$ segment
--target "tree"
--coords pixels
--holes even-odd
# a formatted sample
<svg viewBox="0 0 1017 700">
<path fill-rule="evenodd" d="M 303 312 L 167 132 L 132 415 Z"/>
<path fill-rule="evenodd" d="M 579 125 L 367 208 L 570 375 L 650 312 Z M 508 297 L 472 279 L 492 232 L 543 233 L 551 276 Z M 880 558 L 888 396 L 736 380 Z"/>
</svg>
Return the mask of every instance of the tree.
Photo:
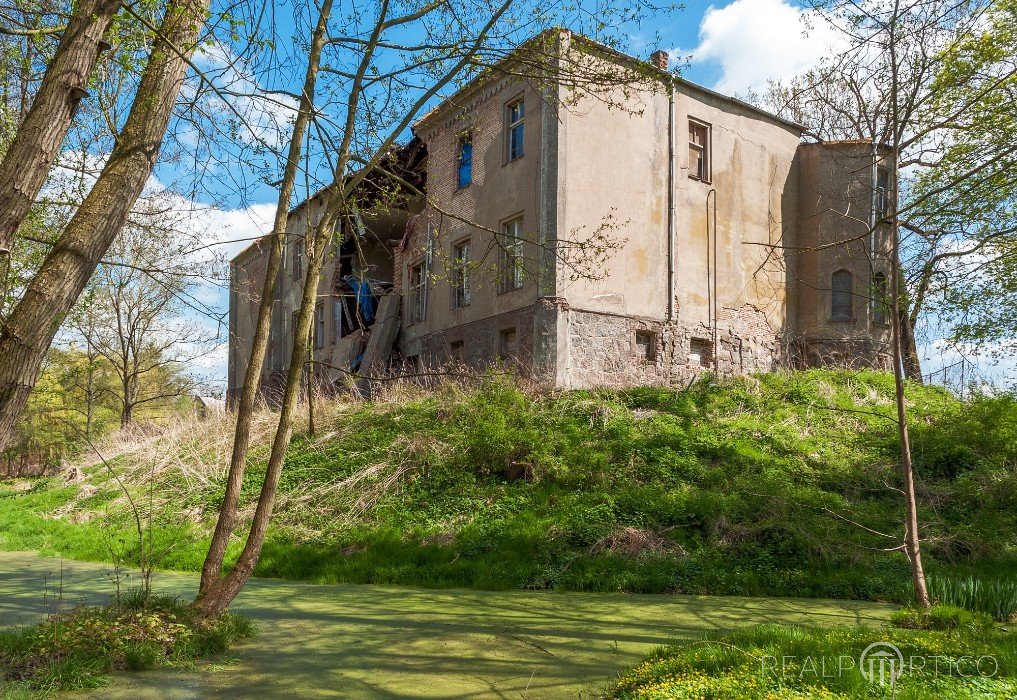
<svg viewBox="0 0 1017 700">
<path fill-rule="evenodd" d="M 120 0 L 84 0 L 76 4 L 67 25 L 62 29 L 60 41 L 26 116 L 20 124 L 0 166 L 0 281 L 5 280 L 14 234 L 26 216 L 49 174 L 81 100 L 88 96 L 89 78 L 101 51 L 108 48 L 104 36 L 121 4 Z M 57 31 L 52 28 L 24 28 L 5 26 L 0 29 L 0 34 L 33 36 Z"/>
<path fill-rule="evenodd" d="M 1005 184 L 1011 170 L 1015 145 L 1004 136 L 996 141 L 997 147 L 973 154 L 971 134 L 985 133 L 1002 115 L 988 116 L 986 105 L 1013 102 L 1005 96 L 1013 90 L 1015 67 L 1011 54 L 1006 56 L 1006 31 L 997 32 L 1000 42 L 994 51 L 986 46 L 987 26 L 1002 26 L 1008 13 L 994 0 L 957 3 L 920 0 L 909 4 L 829 2 L 819 6 L 819 18 L 839 29 L 849 48 L 812 71 L 782 84 L 772 84 L 759 101 L 768 108 L 806 126 L 808 135 L 818 140 L 859 139 L 890 147 L 896 154 L 894 186 L 896 191 L 894 211 L 899 227 L 902 280 L 899 304 L 905 375 L 912 381 L 923 381 L 916 334 L 924 319 L 937 309 L 929 292 L 963 288 L 964 259 L 976 258 L 984 246 L 971 239 L 976 212 L 985 212 L 988 183 Z M 990 224 L 995 240 L 1013 227 Z M 883 218 L 870 222 L 872 228 L 892 222 L 889 210 Z M 874 175 L 871 196 L 879 197 Z M 959 198 L 964 191 L 970 194 L 963 203 Z M 983 200 L 974 202 L 976 190 Z"/>
<path fill-rule="evenodd" d="M 195 279 L 202 275 L 201 265 L 187 253 L 195 243 L 173 229 L 130 223 L 112 245 L 71 317 L 70 326 L 82 340 L 87 352 L 102 357 L 118 379 L 114 396 L 119 407 L 121 427 L 127 427 L 132 422 L 137 408 L 153 405 L 163 405 L 179 397 L 196 391 L 199 382 L 183 373 L 188 364 L 209 353 L 216 336 L 187 318 L 183 298 L 193 290 Z"/>
<path fill-rule="evenodd" d="M 860 138 L 873 143 L 872 219 L 864 235 L 873 236 L 881 226 L 889 226 L 891 243 L 889 288 L 892 364 L 895 382 L 896 413 L 905 509 L 904 538 L 900 548 L 910 561 L 916 602 L 922 608 L 930 605 L 922 562 L 914 471 L 907 415 L 905 375 L 919 382 L 921 377 L 913 331 L 919 307 L 907 292 L 922 289 L 921 279 L 909 291 L 905 275 L 902 232 L 917 232 L 920 239 L 927 233 L 918 225 L 931 202 L 927 192 L 910 187 L 914 172 L 934 170 L 943 164 L 943 144 L 960 137 L 971 126 L 967 122 L 975 105 L 999 89 L 1001 81 L 995 78 L 969 90 L 958 90 L 966 77 L 946 71 L 947 59 L 956 48 L 979 34 L 987 4 L 922 0 L 906 4 L 893 2 L 837 2 L 822 6 L 820 15 L 841 30 L 849 46 L 841 55 L 788 85 L 771 87 L 766 102 L 805 124 L 816 139 Z M 955 172 L 950 187 L 979 180 L 981 164 L 971 163 Z M 875 175 L 878 152 L 890 176 L 882 188 Z M 961 99 L 943 101 L 945 94 L 957 94 Z"/>
<path fill-rule="evenodd" d="M 20 300 L 5 320 L 0 331 L 0 355 L 6 358 L 0 368 L 0 450 L 4 450 L 12 438 L 19 417 L 38 376 L 42 361 L 60 325 L 71 309 L 108 248 L 123 227 L 155 164 L 187 66 L 208 11 L 208 0 L 170 0 L 126 121 L 100 174 L 86 197 L 54 244 Z"/>
</svg>

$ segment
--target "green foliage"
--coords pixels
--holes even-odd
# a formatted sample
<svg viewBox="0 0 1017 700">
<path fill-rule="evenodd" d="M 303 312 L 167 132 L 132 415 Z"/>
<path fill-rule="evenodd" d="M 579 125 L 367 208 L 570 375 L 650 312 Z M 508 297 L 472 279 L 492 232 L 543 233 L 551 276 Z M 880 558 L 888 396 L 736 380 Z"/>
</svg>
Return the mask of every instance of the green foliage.
<svg viewBox="0 0 1017 700">
<path fill-rule="evenodd" d="M 944 631 L 908 629 L 830 628 L 778 625 L 760 625 L 726 635 L 711 634 L 700 640 L 680 642 L 659 649 L 644 662 L 621 676 L 607 696 L 615 699 L 678 700 L 708 698 L 715 700 L 774 700 L 790 698 L 858 699 L 905 698 L 912 700 L 964 700 L 1012 697 L 1017 691 L 1017 640 L 992 628 L 957 626 Z M 863 676 L 860 658 L 866 647 L 876 642 L 890 643 L 899 648 L 906 662 L 903 674 L 892 684 L 881 685 Z M 964 611 L 941 611 L 947 617 L 958 617 Z M 986 659 L 979 669 L 977 659 Z"/>
<path fill-rule="evenodd" d="M 892 378 L 881 373 L 816 371 L 722 381 L 703 379 L 685 391 L 656 387 L 614 391 L 528 393 L 509 380 L 495 378 L 473 388 L 450 386 L 385 402 L 336 405 L 319 422 L 319 436 L 295 435 L 282 475 L 279 501 L 256 574 L 326 583 L 371 583 L 492 589 L 543 588 L 574 590 L 820 597 L 907 602 L 908 563 L 899 553 L 882 551 L 889 541 L 846 521 L 900 537 L 904 512 L 900 495 L 892 395 Z M 907 387 L 921 490 L 920 516 L 930 572 L 998 579 L 1017 570 L 1017 402 L 1005 395 L 964 402 L 936 387 Z M 98 561 L 110 558 L 110 541 L 134 542 L 130 512 L 103 468 L 85 475 L 91 496 L 58 479 L 38 482 L 30 491 L 0 491 L 0 548 L 41 549 Z M 226 450 L 206 438 L 231 431 L 210 430 L 150 446 L 153 453 L 179 455 L 181 470 L 159 468 L 155 498 L 169 512 L 155 519 L 153 549 L 167 552 L 161 566 L 199 571 L 222 492 L 223 470 L 198 463 Z M 244 503 L 253 502 L 263 476 L 266 448 L 253 447 L 243 489 Z M 145 502 L 147 468 L 117 460 L 115 467 Z M 49 516 L 74 509 L 79 522 Z M 123 547 L 125 565 L 132 563 L 132 549 Z"/>
<path fill-rule="evenodd" d="M 938 604 L 927 610 L 912 608 L 905 608 L 891 614 L 888 623 L 897 628 L 909 629 L 949 631 L 961 631 L 969 634 L 982 635 L 990 633 L 996 629 L 996 623 L 992 617 L 984 613 L 974 612 L 955 606 Z"/>
<path fill-rule="evenodd" d="M 1017 583 L 1011 578 L 986 578 L 975 576 L 958 577 L 941 574 L 933 574 L 927 577 L 928 594 L 936 601 L 948 605 L 955 606 L 987 615 L 1001 622 L 1007 622 L 1017 617 Z"/>
<path fill-rule="evenodd" d="M 48 692 L 99 687 L 107 682 L 109 674 L 117 670 L 139 671 L 220 655 L 236 642 L 254 635 L 253 624 L 246 618 L 230 613 L 210 621 L 196 618 L 188 607 L 175 598 L 142 595 L 135 592 L 121 599 L 122 603 L 101 607 L 78 607 L 66 613 L 50 615 L 36 627 L 0 630 L 0 664 L 10 688 Z"/>
</svg>

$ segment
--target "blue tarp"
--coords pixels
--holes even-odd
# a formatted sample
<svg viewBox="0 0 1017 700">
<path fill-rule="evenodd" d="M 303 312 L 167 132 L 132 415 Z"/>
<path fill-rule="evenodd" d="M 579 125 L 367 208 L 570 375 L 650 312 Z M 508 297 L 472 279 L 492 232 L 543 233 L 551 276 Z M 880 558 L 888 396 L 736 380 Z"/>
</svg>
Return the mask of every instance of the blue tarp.
<svg viewBox="0 0 1017 700">
<path fill-rule="evenodd" d="M 369 323 L 374 319 L 375 313 L 375 306 L 373 294 L 369 282 L 362 280 L 358 280 L 351 275 L 343 278 L 343 281 L 347 283 L 354 291 L 361 315 L 365 322 Z"/>
</svg>

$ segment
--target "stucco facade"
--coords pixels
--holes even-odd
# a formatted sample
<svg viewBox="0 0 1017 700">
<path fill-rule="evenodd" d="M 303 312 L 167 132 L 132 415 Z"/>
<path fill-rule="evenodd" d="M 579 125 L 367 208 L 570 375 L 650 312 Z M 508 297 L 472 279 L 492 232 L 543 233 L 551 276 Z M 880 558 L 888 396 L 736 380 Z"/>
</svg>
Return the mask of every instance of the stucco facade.
<svg viewBox="0 0 1017 700">
<path fill-rule="evenodd" d="M 556 46 L 574 70 L 597 70 L 597 64 L 630 73 L 631 80 L 587 94 L 570 88 L 568 78 L 537 84 L 511 74 L 471 83 L 419 120 L 413 131 L 426 148 L 426 204 L 400 222 L 390 215 L 375 235 L 381 275 L 403 299 L 397 351 L 400 362 L 433 367 L 454 360 L 478 369 L 500 361 L 515 363 L 557 387 L 617 386 L 640 383 L 681 383 L 707 368 L 723 373 L 765 371 L 792 364 L 885 365 L 886 327 L 873 321 L 872 279 L 885 265 L 885 237 L 868 235 L 878 157 L 869 144 L 802 144 L 800 126 L 678 78 L 662 68 L 659 54 L 648 64 L 562 33 Z M 258 255 L 246 251 L 234 260 L 234 286 L 256 272 Z M 231 324 L 239 354 L 251 311 L 231 308 Z M 831 275 L 838 272 L 837 318 L 831 317 Z M 850 317 L 844 317 L 845 271 L 851 274 Z M 231 390 L 243 385 L 244 376 L 231 368 Z M 323 294 L 333 287 L 323 279 Z"/>
</svg>

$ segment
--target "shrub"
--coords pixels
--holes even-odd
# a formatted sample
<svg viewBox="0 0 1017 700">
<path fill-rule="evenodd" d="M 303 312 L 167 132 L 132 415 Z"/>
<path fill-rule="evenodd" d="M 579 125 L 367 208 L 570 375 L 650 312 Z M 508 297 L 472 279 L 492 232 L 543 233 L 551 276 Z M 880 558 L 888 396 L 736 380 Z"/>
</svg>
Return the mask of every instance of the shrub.
<svg viewBox="0 0 1017 700">
<path fill-rule="evenodd" d="M 32 690 L 47 692 L 98 687 L 106 682 L 109 673 L 121 670 L 140 671 L 172 663 L 222 654 L 233 643 L 254 634 L 253 624 L 245 618 L 229 613 L 209 622 L 195 618 L 189 608 L 174 598 L 130 592 L 121 598 L 121 605 L 114 604 L 104 607 L 77 607 L 68 612 L 51 615 L 34 628 L 0 631 L 0 668 L 4 668 L 5 680 Z"/>
</svg>

